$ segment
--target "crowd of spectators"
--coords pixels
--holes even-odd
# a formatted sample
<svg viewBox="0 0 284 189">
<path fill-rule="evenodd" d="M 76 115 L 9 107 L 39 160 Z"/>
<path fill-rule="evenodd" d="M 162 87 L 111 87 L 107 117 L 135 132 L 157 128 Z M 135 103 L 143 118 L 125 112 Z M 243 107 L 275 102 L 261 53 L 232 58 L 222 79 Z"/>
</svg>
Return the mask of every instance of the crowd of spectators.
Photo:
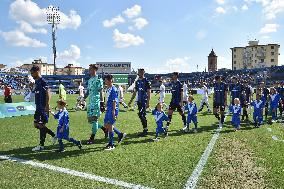
<svg viewBox="0 0 284 189">
<path fill-rule="evenodd" d="M 11 89 L 16 90 L 18 90 L 26 88 L 27 84 L 29 83 L 28 76 L 26 75 L 19 75 L 21 74 L 15 75 L 5 74 L 1 74 L 0 77 L 0 89 L 4 89 L 5 85 L 7 85 L 11 87 Z"/>
</svg>

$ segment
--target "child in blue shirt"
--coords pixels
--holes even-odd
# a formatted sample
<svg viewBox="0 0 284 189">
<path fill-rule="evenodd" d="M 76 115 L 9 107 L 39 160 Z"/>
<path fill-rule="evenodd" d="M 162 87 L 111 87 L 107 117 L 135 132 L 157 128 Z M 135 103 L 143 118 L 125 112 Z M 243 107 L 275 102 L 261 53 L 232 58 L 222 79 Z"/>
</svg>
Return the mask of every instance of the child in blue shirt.
<svg viewBox="0 0 284 189">
<path fill-rule="evenodd" d="M 261 123 L 262 125 L 263 119 L 263 109 L 265 105 L 265 101 L 261 100 L 261 92 L 260 94 L 256 94 L 256 100 L 253 101 L 249 104 L 254 107 L 253 118 L 255 127 L 260 127 Z"/>
<path fill-rule="evenodd" d="M 159 140 L 158 137 L 160 133 L 164 133 L 165 135 L 166 136 L 167 136 L 167 132 L 165 128 L 163 126 L 163 121 L 168 121 L 169 119 L 167 115 L 163 112 L 162 108 L 163 106 L 161 102 L 159 102 L 156 106 L 156 108 L 152 111 L 152 115 L 154 115 L 155 121 L 157 125 L 155 138 L 152 140 L 157 141 Z"/>
<path fill-rule="evenodd" d="M 113 84 L 113 76 L 111 75 L 107 75 L 105 78 L 105 84 L 107 85 L 106 102 L 107 108 L 104 120 L 104 124 L 108 132 L 109 138 L 109 142 L 105 150 L 111 150 L 115 149 L 114 142 L 114 134 L 115 132 L 118 136 L 118 143 L 122 142 L 122 141 L 126 136 L 126 134 L 121 132 L 114 126 L 118 115 L 119 110 L 119 106 L 118 93 L 117 89 Z"/>
<path fill-rule="evenodd" d="M 275 88 L 271 87 L 270 90 L 270 110 L 272 114 L 272 122 L 276 122 L 277 118 L 277 109 L 279 105 L 280 97 L 280 95 Z"/>
<path fill-rule="evenodd" d="M 68 112 L 66 108 L 66 102 L 62 99 L 61 99 L 57 101 L 57 107 L 59 110 L 56 114 L 53 112 L 51 112 L 55 119 L 58 119 L 57 133 L 56 136 L 58 140 L 59 144 L 59 150 L 58 148 L 57 152 L 64 152 L 64 147 L 63 142 L 62 140 L 64 139 L 77 145 L 80 150 L 82 147 L 81 141 L 78 141 L 72 138 L 69 138 L 69 116 Z"/>
<path fill-rule="evenodd" d="M 192 131 L 196 133 L 197 131 L 197 111 L 198 113 L 197 107 L 194 101 L 194 99 L 192 95 L 189 95 L 188 99 L 188 103 L 184 106 L 184 110 L 187 111 L 187 124 L 185 128 L 184 126 L 183 130 L 186 132 L 189 132 L 189 126 L 191 122 L 193 122 L 195 126 L 195 127 Z"/>
<path fill-rule="evenodd" d="M 234 101 L 234 105 L 230 106 L 230 112 L 232 112 L 233 113 L 232 120 L 231 122 L 234 127 L 234 131 L 236 131 L 240 130 L 240 121 L 241 111 L 242 109 L 240 105 L 240 101 L 239 98 L 235 98 Z"/>
</svg>

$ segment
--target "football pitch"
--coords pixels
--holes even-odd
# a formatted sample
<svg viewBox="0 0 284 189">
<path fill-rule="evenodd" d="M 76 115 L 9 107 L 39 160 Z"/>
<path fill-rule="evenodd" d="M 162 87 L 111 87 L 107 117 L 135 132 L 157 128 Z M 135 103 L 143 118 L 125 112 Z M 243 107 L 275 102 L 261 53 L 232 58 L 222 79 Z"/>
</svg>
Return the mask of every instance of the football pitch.
<svg viewBox="0 0 284 189">
<path fill-rule="evenodd" d="M 96 188 L 124 188 L 123 183 L 130 184 L 124 186 L 135 188 L 139 187 L 177 189 L 186 187 L 189 178 L 194 178 L 197 183 L 196 188 L 284 188 L 284 127 L 283 123 L 266 124 L 258 128 L 242 122 L 240 131 L 234 132 L 230 123 L 231 115 L 227 116 L 223 129 L 216 132 L 218 123 L 212 113 L 207 113 L 205 108 L 198 116 L 198 133 L 184 133 L 179 130 L 183 127 L 180 115 L 175 111 L 169 130 L 169 136 L 165 139 L 162 135 L 160 141 L 156 142 L 152 140 L 155 134 L 156 125 L 152 113 L 147 114 L 149 133 L 148 137 L 138 137 L 137 134 L 143 130 L 136 111 L 125 110 L 121 107 L 116 126 L 123 132 L 127 133 L 127 138 L 112 151 L 104 151 L 107 142 L 102 131 L 98 131 L 96 138 L 96 144 L 90 145 L 84 145 L 82 150 L 64 140 L 65 152 L 61 153 L 53 152 L 58 148 L 58 144 L 52 146 L 51 137 L 47 137 L 45 150 L 40 152 L 32 152 L 32 148 L 39 144 L 39 131 L 33 127 L 33 115 L 0 119 L 0 157 L 18 158 L 17 161 L 10 161 L 4 158 L 0 159 L 0 188 Z M 80 140 L 84 143 L 89 137 L 91 130 L 86 118 L 86 111 L 70 111 L 70 136 Z M 202 166 L 198 166 L 214 135 L 216 138 L 216 142 L 211 153 Z M 67 100 L 70 110 L 75 104 L 77 95 L 68 95 Z M 51 130 L 56 131 L 57 121 L 50 116 L 48 126 Z M 152 95 L 151 107 L 155 106 L 158 96 Z M 22 96 L 13 96 L 14 102 L 22 102 Z M 198 107 L 202 96 L 195 95 L 195 101 Z M 48 166 L 64 169 L 68 174 L 63 171 L 47 169 Z M 55 107 L 57 96 L 53 96 L 51 106 Z M 110 182 L 100 181 L 93 177 L 107 178 Z M 191 177 L 195 170 L 199 170 L 200 175 Z M 126 102 L 130 100 L 130 94 L 125 94 Z M 170 95 L 166 95 L 166 103 L 169 104 Z M 69 174 L 78 171 L 80 175 Z M 22 163 L 26 160 L 30 160 L 28 164 Z M 0 97 L 0 103 L 3 103 L 3 97 Z M 104 113 L 100 119 L 102 124 Z M 116 181 L 124 182 L 119 185 Z M 34 166 L 40 164 L 44 167 Z M 114 141 L 117 142 L 117 136 Z"/>
</svg>

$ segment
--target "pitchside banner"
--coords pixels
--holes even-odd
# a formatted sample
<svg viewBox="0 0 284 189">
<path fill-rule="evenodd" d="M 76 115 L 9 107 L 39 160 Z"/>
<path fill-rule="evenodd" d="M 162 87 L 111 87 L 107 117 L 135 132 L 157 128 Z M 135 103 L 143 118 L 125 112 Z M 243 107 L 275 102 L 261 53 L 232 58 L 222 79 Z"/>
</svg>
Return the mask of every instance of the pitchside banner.
<svg viewBox="0 0 284 189">
<path fill-rule="evenodd" d="M 16 116 L 29 115 L 34 114 L 35 110 L 35 106 L 36 107 L 34 102 L 22 102 L 18 103 L 10 103 L 0 104 L 0 118 L 11 117 Z"/>
</svg>

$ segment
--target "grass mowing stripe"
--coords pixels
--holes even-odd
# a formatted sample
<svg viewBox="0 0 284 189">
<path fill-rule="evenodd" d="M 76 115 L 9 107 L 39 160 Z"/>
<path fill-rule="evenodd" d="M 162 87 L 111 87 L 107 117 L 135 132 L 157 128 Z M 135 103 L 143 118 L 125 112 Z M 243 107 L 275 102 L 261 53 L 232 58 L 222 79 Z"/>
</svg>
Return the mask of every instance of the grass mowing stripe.
<svg viewBox="0 0 284 189">
<path fill-rule="evenodd" d="M 126 188 L 141 189 L 152 189 L 149 187 L 147 187 L 139 185 L 129 183 L 122 181 L 117 180 L 94 175 L 86 173 L 73 170 L 56 166 L 41 163 L 33 162 L 35 161 L 21 159 L 9 156 L 2 155 L 1 154 L 0 159 L 4 160 L 8 160 L 17 162 L 22 164 L 31 165 L 31 166 L 41 168 L 50 170 L 67 174 L 84 178 L 97 181 L 124 187 Z"/>
<path fill-rule="evenodd" d="M 199 161 L 193 172 L 188 180 L 186 184 L 185 189 L 194 189 L 196 186 L 199 178 L 203 170 L 203 169 L 207 162 L 210 155 L 217 140 L 220 134 L 220 132 L 222 129 L 222 127 L 218 127 L 216 131 L 213 136 L 204 152 Z M 225 116 L 224 123 L 226 119 L 226 117 Z M 226 115 L 227 117 L 227 114 Z"/>
</svg>

